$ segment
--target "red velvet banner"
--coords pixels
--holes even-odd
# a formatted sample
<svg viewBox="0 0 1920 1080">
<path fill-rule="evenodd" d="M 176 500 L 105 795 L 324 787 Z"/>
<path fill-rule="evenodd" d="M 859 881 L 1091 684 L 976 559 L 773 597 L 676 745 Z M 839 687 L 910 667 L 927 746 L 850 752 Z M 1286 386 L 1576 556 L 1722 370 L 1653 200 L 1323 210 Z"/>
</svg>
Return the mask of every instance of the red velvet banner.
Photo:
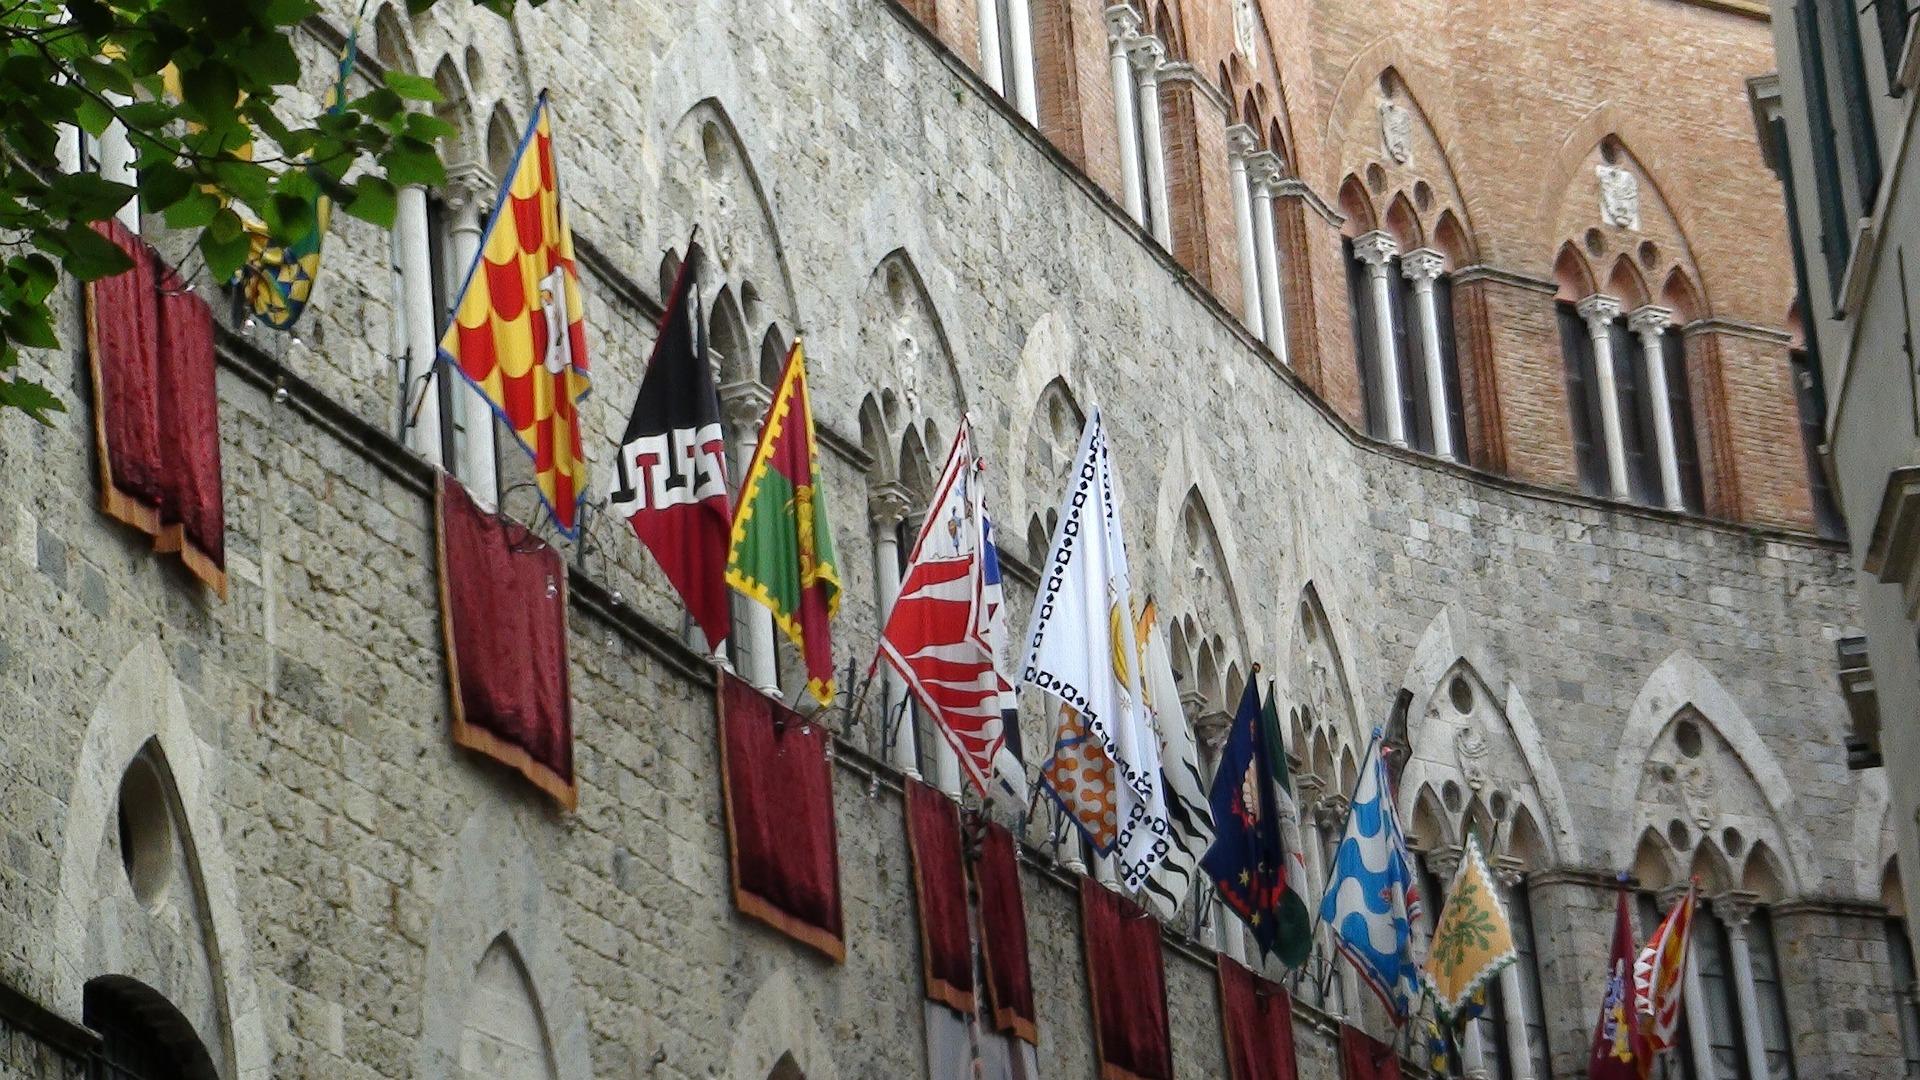
<svg viewBox="0 0 1920 1080">
<path fill-rule="evenodd" d="M 1293 1080 L 1297 1077 L 1290 1000 L 1281 988 L 1221 954 L 1217 959 L 1224 1041 L 1231 1080 Z"/>
<path fill-rule="evenodd" d="M 1164 966 L 1158 921 L 1130 901 L 1087 877 L 1081 879 L 1083 937 L 1101 1080 L 1170 1080 L 1172 1074 L 1169 1021 L 1166 1002 Z"/>
<path fill-rule="evenodd" d="M 516 523 L 508 523 L 477 505 L 458 481 L 441 472 L 437 500 L 437 541 L 442 619 L 452 699 L 452 735 L 456 743 L 488 755 L 520 772 L 571 810 L 578 804 L 574 771 L 566 632 L 566 569 L 558 553 Z"/>
<path fill-rule="evenodd" d="M 927 997 L 968 1016 L 974 1013 L 974 982 L 966 870 L 957 804 L 937 790 L 916 780 L 907 779 L 904 791 L 909 843 L 918 903 L 923 977 Z"/>
<path fill-rule="evenodd" d="M 1015 841 L 1008 828 L 989 822 L 974 871 L 979 894 L 982 946 L 985 968 L 987 996 L 995 1028 L 1037 1045 L 1037 1018 L 1029 962 L 1027 928 L 1020 885 Z"/>
<path fill-rule="evenodd" d="M 741 911 L 826 954 L 835 963 L 844 962 L 845 951 L 831 767 L 824 756 L 828 733 L 730 674 L 719 672 L 716 688 L 720 733 L 723 793 L 729 834 L 734 902 Z"/>
<path fill-rule="evenodd" d="M 132 258 L 132 269 L 86 285 L 87 331 L 103 512 L 154 537 L 156 550 L 180 553 L 189 570 L 225 598 L 226 585 L 217 398 L 211 312 L 199 296 L 185 291 L 184 283 L 132 232 L 112 220 L 94 226 Z"/>
<path fill-rule="evenodd" d="M 1343 1080 L 1399 1080 L 1401 1074 L 1398 1057 L 1391 1045 L 1380 1042 L 1358 1029 L 1348 1025 L 1342 1025 L 1340 1039 Z"/>
</svg>

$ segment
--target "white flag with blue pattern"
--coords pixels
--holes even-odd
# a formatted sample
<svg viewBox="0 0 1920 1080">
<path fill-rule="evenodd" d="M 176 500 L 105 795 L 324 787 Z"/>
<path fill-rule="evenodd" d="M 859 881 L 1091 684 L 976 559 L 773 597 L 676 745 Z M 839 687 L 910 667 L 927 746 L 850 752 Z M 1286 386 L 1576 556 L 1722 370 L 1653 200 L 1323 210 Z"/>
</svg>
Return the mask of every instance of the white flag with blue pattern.
<svg viewBox="0 0 1920 1080">
<path fill-rule="evenodd" d="M 1419 967 L 1413 956 L 1413 924 L 1421 912 L 1417 881 L 1393 804 L 1390 781 L 1382 751 L 1382 733 L 1375 729 L 1351 799 L 1348 826 L 1336 852 L 1320 915 L 1332 932 L 1335 943 L 1400 1024 L 1404 1022 L 1419 991 Z"/>
</svg>

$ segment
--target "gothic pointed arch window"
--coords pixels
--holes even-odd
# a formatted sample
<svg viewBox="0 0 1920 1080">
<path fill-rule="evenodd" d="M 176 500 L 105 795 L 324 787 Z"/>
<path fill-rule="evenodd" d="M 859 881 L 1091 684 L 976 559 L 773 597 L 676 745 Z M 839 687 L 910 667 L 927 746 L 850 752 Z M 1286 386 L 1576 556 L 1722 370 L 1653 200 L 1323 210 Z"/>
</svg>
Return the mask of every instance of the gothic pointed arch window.
<svg viewBox="0 0 1920 1080">
<path fill-rule="evenodd" d="M 110 974 L 90 980 L 83 989 L 83 1023 L 101 1037 L 100 1058 L 103 1080 L 219 1080 L 219 1073 L 212 1058 L 185 1016 L 162 993 L 132 977 Z"/>
</svg>

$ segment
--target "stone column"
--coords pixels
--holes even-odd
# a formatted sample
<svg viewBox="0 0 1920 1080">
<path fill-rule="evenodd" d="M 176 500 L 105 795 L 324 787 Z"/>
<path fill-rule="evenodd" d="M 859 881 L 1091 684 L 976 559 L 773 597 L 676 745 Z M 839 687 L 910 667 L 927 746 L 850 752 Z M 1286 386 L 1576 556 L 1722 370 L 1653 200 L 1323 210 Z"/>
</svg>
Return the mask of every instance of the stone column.
<svg viewBox="0 0 1920 1080">
<path fill-rule="evenodd" d="M 1005 97 L 1009 95 L 1003 79 L 1004 68 L 1000 46 L 1000 32 L 997 0 L 976 0 L 976 4 L 982 75 L 993 90 Z"/>
<path fill-rule="evenodd" d="M 1263 337 L 1261 280 L 1251 198 L 1248 159 L 1258 148 L 1257 134 L 1246 124 L 1236 124 L 1226 130 L 1233 209 L 1238 247 L 1243 306 L 1243 322 L 1255 337 Z"/>
<path fill-rule="evenodd" d="M 1551 869 L 1529 873 L 1528 888 L 1534 915 L 1537 966 L 1554 1078 L 1583 1076 L 1598 1004 L 1596 993 L 1604 985 L 1618 885 L 1611 874 L 1577 869 Z"/>
<path fill-rule="evenodd" d="M 1129 54 L 1137 72 L 1139 94 L 1137 106 L 1143 142 L 1144 170 L 1143 180 L 1146 193 L 1146 204 L 1151 210 L 1151 230 L 1156 240 L 1170 251 L 1172 243 L 1159 91 L 1159 70 L 1165 59 L 1165 47 L 1155 38 L 1137 35 L 1129 47 Z"/>
<path fill-rule="evenodd" d="M 772 613 L 756 602 L 735 595 L 732 600 L 739 615 L 740 633 L 744 640 L 736 642 L 736 649 L 747 654 L 739 674 L 758 689 L 776 698 L 783 697 L 778 681 Z M 743 483 L 750 469 L 765 414 L 770 402 L 770 392 L 755 380 L 743 380 L 722 385 L 720 393 L 723 411 L 735 436 L 734 454 L 736 483 Z"/>
<path fill-rule="evenodd" d="M 1115 104 L 1117 147 L 1121 158 L 1122 200 L 1125 211 L 1138 223 L 1144 223 L 1145 215 L 1135 103 L 1135 90 L 1128 50 L 1132 40 L 1138 36 L 1140 18 L 1128 4 L 1116 4 L 1105 9 L 1105 16 L 1110 42 L 1110 70 Z"/>
<path fill-rule="evenodd" d="M 1371 315 L 1375 329 L 1377 364 L 1372 374 L 1378 383 L 1385 415 L 1387 441 L 1396 446 L 1406 446 L 1406 438 L 1397 350 L 1391 315 L 1391 284 L 1388 276 L 1390 260 L 1398 253 L 1397 242 L 1388 232 L 1374 230 L 1353 241 L 1356 256 L 1367 267 L 1370 283 Z"/>
<path fill-rule="evenodd" d="M 1248 166 L 1249 179 L 1253 186 L 1253 218 L 1260 298 L 1264 329 L 1263 338 L 1271 351 L 1284 363 L 1288 362 L 1285 311 L 1281 293 L 1278 260 L 1279 251 L 1274 228 L 1274 192 L 1281 176 L 1281 162 L 1276 152 L 1268 150 L 1251 157 Z"/>
<path fill-rule="evenodd" d="M 870 496 L 868 504 L 874 544 L 874 572 L 879 594 L 879 625 L 883 627 L 897 598 L 900 583 L 898 529 L 912 503 L 908 491 L 896 481 L 877 487 Z M 881 706 L 883 753 L 888 761 L 908 777 L 919 779 L 913 732 L 905 718 L 895 727 L 894 713 L 906 696 L 905 687 L 891 665 L 882 664 Z"/>
<path fill-rule="evenodd" d="M 1691 418 L 1675 418 L 1672 414 L 1663 345 L 1663 332 L 1671 322 L 1672 310 L 1647 304 L 1629 315 L 1629 327 L 1639 338 L 1646 379 L 1645 385 L 1652 400 L 1656 446 L 1666 508 L 1677 510 L 1685 509 L 1676 451 L 1675 422 L 1689 423 Z"/>
<path fill-rule="evenodd" d="M 1532 1004 L 1521 976 L 1519 961 L 1503 968 L 1499 974 L 1504 1022 L 1506 1026 L 1506 1053 L 1514 1080 L 1534 1080 L 1528 1024 L 1528 1011 Z M 1516 866 L 1498 865 L 1494 872 L 1510 897 L 1526 887 L 1525 874 Z M 1506 909 L 1510 919 L 1516 917 L 1513 904 L 1508 902 Z M 1526 931 L 1531 936 L 1531 926 Z M 1537 1080 L 1552 1080 L 1544 1077 Z"/>
<path fill-rule="evenodd" d="M 1007 0 L 1007 15 L 1012 56 L 1014 83 L 1012 90 L 1012 100 L 1017 111 L 1031 123 L 1038 125 L 1037 99 L 1032 38 L 1032 24 L 1029 0 Z"/>
<path fill-rule="evenodd" d="M 437 319 L 433 300 L 431 255 L 426 188 L 409 184 L 397 192 L 393 242 L 401 281 L 402 319 L 405 329 L 406 350 L 404 367 L 405 393 L 403 422 L 409 423 L 405 438 L 409 447 L 436 465 L 445 465 L 437 384 Z"/>
<path fill-rule="evenodd" d="M 456 443 L 458 473 L 476 500 L 492 510 L 497 505 L 498 487 L 496 452 L 496 430 L 491 404 L 481 392 L 464 379 L 456 377 L 454 389 L 455 415 L 459 436 Z M 449 212 L 452 254 L 450 301 L 457 302 L 457 290 L 462 287 L 479 254 L 484 229 L 485 201 L 497 187 L 485 168 L 473 162 L 451 166 L 445 195 Z"/>
<path fill-rule="evenodd" d="M 1594 357 L 1611 494 L 1617 498 L 1626 498 L 1630 493 L 1624 450 L 1623 419 L 1620 415 L 1617 385 L 1610 335 L 1610 324 L 1621 312 L 1619 300 L 1595 293 L 1579 302 L 1577 312 L 1587 321 Z"/>
<path fill-rule="evenodd" d="M 1733 982 L 1741 1016 L 1741 1034 L 1750 1071 L 1761 1076 L 1768 1075 L 1765 1045 L 1760 1023 L 1756 990 L 1753 979 L 1752 964 L 1747 938 L 1747 925 L 1757 899 L 1753 894 L 1736 891 L 1713 898 L 1712 909 L 1726 927 L 1730 947 Z"/>
<path fill-rule="evenodd" d="M 127 130 L 119 120 L 113 120 L 104 130 L 98 140 L 98 165 L 100 177 L 105 180 L 130 186 L 137 186 L 138 177 L 135 165 L 136 155 Z M 137 235 L 141 231 L 140 202 L 137 194 L 114 212 L 114 217 L 125 227 Z M 116 107 L 132 104 L 131 98 L 109 91 L 103 95 Z"/>
<path fill-rule="evenodd" d="M 1444 271 L 1445 257 L 1435 249 L 1421 248 L 1402 257 L 1402 274 L 1411 282 L 1421 334 L 1422 358 L 1434 452 L 1439 457 L 1456 458 L 1455 434 L 1452 430 L 1447 406 L 1445 360 L 1440 335 L 1434 282 Z"/>
</svg>

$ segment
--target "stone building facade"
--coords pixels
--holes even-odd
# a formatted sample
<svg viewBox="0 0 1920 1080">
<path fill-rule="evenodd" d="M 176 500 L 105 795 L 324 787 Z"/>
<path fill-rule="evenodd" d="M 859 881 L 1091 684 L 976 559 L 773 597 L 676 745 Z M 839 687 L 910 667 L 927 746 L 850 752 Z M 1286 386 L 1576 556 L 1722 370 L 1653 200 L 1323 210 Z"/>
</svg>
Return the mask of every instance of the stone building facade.
<svg viewBox="0 0 1920 1080">
<path fill-rule="evenodd" d="M 434 77 L 457 129 L 444 190 L 403 192 L 394 235 L 341 219 L 301 339 L 223 326 L 219 385 L 230 595 L 220 602 L 97 511 L 85 363 L 76 348 L 29 358 L 74 406 L 53 426 L 5 425 L 0 505 L 11 615 L 0 628 L 0 823 L 0 1072 L 65 1077 L 130 1039 L 194 1077 L 829 1077 L 955 1074 L 927 1060 L 940 1014 L 921 1000 L 913 891 L 897 791 L 907 770 L 958 790 L 931 734 L 890 742 L 875 711 L 831 715 L 848 959 L 832 966 L 732 911 L 707 659 L 687 645 L 680 607 L 624 525 L 602 519 L 569 554 L 571 682 L 581 800 L 576 814 L 450 743 L 433 553 L 432 468 L 441 461 L 512 516 L 531 517 L 524 460 L 453 391 L 411 418 L 450 277 L 469 255 L 535 93 L 551 87 L 564 187 L 587 285 L 596 388 L 583 413 L 602 482 L 676 268 L 697 259 L 733 444 L 747 444 L 786 346 L 804 333 L 847 602 L 835 629 L 840 662 L 864 665 L 899 554 L 959 415 L 972 414 L 988 452 L 1016 613 L 1024 613 L 1080 421 L 1095 403 L 1110 417 L 1136 573 L 1164 611 L 1191 722 L 1212 743 L 1253 666 L 1277 683 L 1310 837 L 1330 839 L 1369 733 L 1409 693 L 1398 802 L 1425 869 L 1441 876 L 1470 826 L 1486 834 L 1530 947 L 1468 1051 L 1489 1077 L 1579 1077 L 1601 989 L 1616 871 L 1631 870 L 1648 918 L 1693 874 L 1708 897 L 1680 1076 L 1901 1077 L 1917 1050 L 1903 1038 L 1887 778 L 1850 772 L 1832 651 L 1859 618 L 1843 546 L 1821 536 L 1790 380 L 1792 278 L 1775 182 L 1753 147 L 1738 80 L 1772 65 L 1766 16 L 1739 0 L 1592 5 L 1254 0 L 1115 6 L 1024 0 L 555 0 L 510 22 L 463 4 L 369 12 L 358 77 L 399 69 Z M 1027 832 L 1023 871 L 1044 1076 L 1095 1072 L 1074 879 L 1086 863 L 1040 819 Z M 1164 934 L 1174 1063 L 1181 1076 L 1225 1076 L 1212 956 L 1246 951 L 1232 922 L 1212 916 Z M 1331 1078 L 1338 1017 L 1386 1031 L 1349 978 L 1298 995 L 1300 1075 Z M 794 691 L 790 657 L 742 607 L 733 664 Z M 335 3 L 302 39 L 314 108 L 351 10 Z M 1047 711 L 1023 701 L 1024 745 L 1046 745 Z M 77 304 L 62 340 L 85 339 Z"/>
</svg>

